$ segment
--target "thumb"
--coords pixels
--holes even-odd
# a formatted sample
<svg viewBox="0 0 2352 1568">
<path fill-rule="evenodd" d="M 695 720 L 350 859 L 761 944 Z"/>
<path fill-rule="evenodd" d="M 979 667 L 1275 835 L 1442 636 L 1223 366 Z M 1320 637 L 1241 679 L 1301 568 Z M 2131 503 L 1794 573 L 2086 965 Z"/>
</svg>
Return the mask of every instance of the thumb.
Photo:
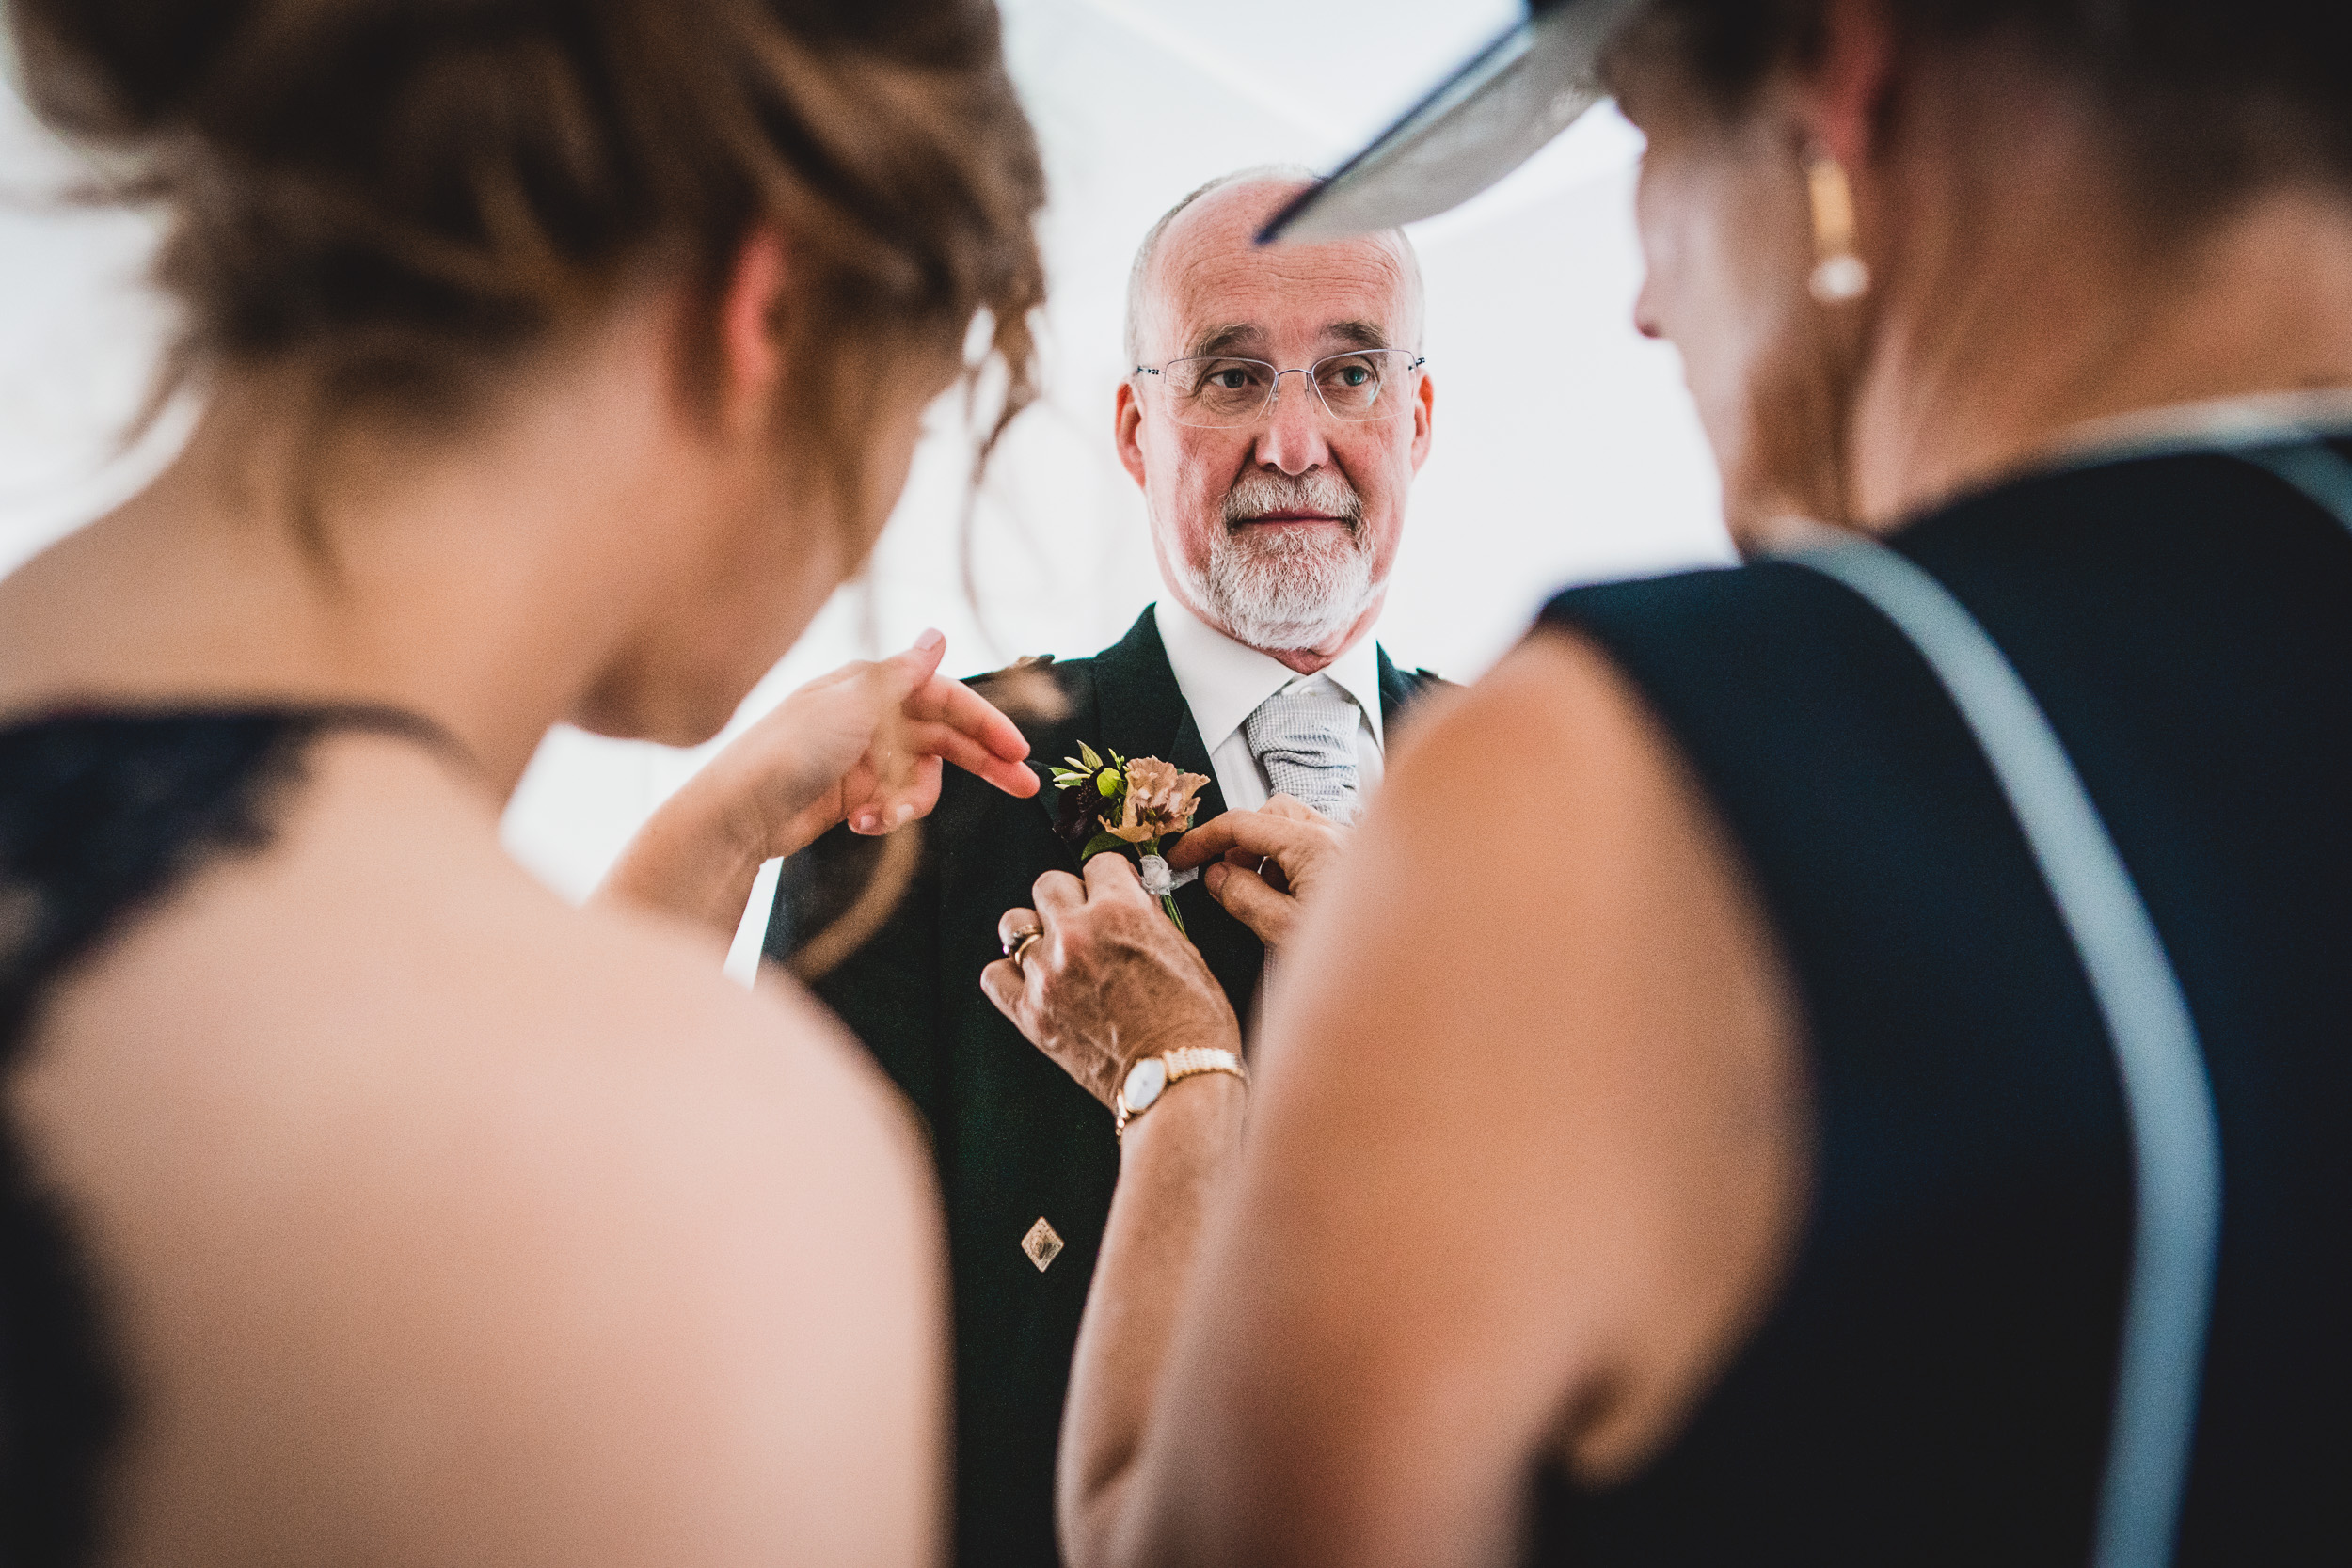
<svg viewBox="0 0 2352 1568">
<path fill-rule="evenodd" d="M 923 632 L 910 648 L 883 662 L 890 673 L 890 684 L 895 699 L 900 700 L 919 689 L 935 674 L 944 658 L 946 641 L 945 635 L 933 627 Z"/>
<path fill-rule="evenodd" d="M 1285 936 L 1295 914 L 1296 899 L 1275 891 L 1256 872 L 1226 863 L 1212 864 L 1202 879 L 1205 887 L 1223 908 L 1249 928 L 1267 947 L 1277 946 Z"/>
</svg>

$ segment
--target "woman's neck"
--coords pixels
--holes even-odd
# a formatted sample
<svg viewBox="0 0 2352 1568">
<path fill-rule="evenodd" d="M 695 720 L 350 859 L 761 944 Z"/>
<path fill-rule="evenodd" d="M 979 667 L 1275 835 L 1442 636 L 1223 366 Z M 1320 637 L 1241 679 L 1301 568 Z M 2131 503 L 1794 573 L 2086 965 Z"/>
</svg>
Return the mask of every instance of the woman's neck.
<svg viewBox="0 0 2352 1568">
<path fill-rule="evenodd" d="M 309 459 L 281 390 L 256 384 L 224 386 L 178 461 L 147 491 L 0 582 L 0 713 L 74 704 L 366 703 L 405 709 L 442 727 L 472 754 L 503 800 L 550 724 L 570 714 L 612 663 L 663 571 L 643 521 L 660 515 L 658 458 L 643 397 L 631 399 L 624 378 L 497 420 L 489 436 L 456 451 L 408 453 L 356 439 Z"/>
<path fill-rule="evenodd" d="M 2167 246 L 2126 204 L 2086 119 L 2062 104 L 2010 97 L 1994 109 L 1999 128 L 1966 145 L 1974 150 L 1965 166 L 1897 157 L 1886 211 L 1899 239 L 1888 268 L 1872 353 L 1861 371 L 1851 421 L 1851 498 L 1857 521 L 1882 531 L 1950 498 L 2052 460 L 2089 424 L 2151 409 L 2238 397 L 2352 386 L 2352 200 L 2338 191 L 2280 186 L 2222 214 L 2196 237 Z"/>
</svg>

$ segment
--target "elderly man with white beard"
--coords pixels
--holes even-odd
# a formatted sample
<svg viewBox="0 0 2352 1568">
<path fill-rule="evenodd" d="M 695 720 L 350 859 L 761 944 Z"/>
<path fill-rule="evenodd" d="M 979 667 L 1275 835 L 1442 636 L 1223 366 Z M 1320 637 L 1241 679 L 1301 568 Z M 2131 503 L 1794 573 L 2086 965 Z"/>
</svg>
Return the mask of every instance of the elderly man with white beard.
<svg viewBox="0 0 2352 1568">
<path fill-rule="evenodd" d="M 1181 201 L 1143 240 L 1131 278 L 1127 378 L 1116 393 L 1115 444 L 1145 496 L 1165 594 L 1120 642 L 1089 659 L 1024 661 L 1020 677 L 982 677 L 975 686 L 1020 718 L 1041 774 L 1070 756 L 1156 758 L 1203 778 L 1194 831 L 1231 852 L 1173 896 L 1190 935 L 1240 1016 L 1248 1018 L 1268 949 L 1280 946 L 1299 891 L 1258 871 L 1269 833 L 1314 841 L 1292 864 L 1327 863 L 1372 787 L 1397 716 L 1437 678 L 1398 670 L 1373 641 L 1413 478 L 1429 450 L 1435 392 L 1421 361 L 1422 280 L 1401 232 L 1320 246 L 1257 247 L 1254 232 L 1301 187 L 1289 172 L 1254 171 L 1215 182 Z M 1118 1171 L 1112 1116 L 1021 1036 L 979 990 L 980 972 L 1003 954 L 997 920 L 1047 872 L 1075 870 L 1081 849 L 1063 834 L 1090 784 L 1022 800 L 952 768 L 920 833 L 923 852 L 890 919 L 816 984 L 930 1124 L 947 1218 L 954 1287 L 958 1560 L 972 1565 L 1054 1563 L 1054 1456 L 1072 1353 Z M 823 944 L 885 855 L 845 827 L 787 863 L 770 927 L 770 955 L 789 960 L 812 937 Z M 1034 716 L 1041 687 L 1053 715 Z"/>
</svg>

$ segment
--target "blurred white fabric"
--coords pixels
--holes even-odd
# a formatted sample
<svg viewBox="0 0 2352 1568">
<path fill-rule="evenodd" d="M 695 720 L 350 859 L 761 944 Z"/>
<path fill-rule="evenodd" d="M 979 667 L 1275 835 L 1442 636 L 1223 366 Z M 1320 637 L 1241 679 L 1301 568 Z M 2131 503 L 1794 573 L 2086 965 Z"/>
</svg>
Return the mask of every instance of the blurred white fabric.
<svg viewBox="0 0 2352 1568">
<path fill-rule="evenodd" d="M 1232 167 L 1277 162 L 1328 168 L 1520 12 L 1510 0 L 1004 0 L 1009 58 L 1044 144 L 1053 200 L 1042 229 L 1051 277 L 1044 404 L 1015 427 L 986 484 L 976 526 L 977 608 L 965 595 L 956 562 L 969 443 L 945 405 L 866 582 L 846 589 L 738 715 L 746 724 L 799 683 L 848 658 L 902 647 L 928 625 L 947 632 L 951 670 L 976 673 L 1026 653 L 1087 654 L 1112 641 L 1158 591 L 1139 498 L 1108 441 L 1127 269 L 1142 230 L 1184 191 Z M 1630 210 L 1639 135 L 1606 105 L 1485 197 L 1413 231 L 1429 286 L 1427 353 L 1438 393 L 1434 451 L 1419 483 L 1379 638 L 1403 661 L 1473 678 L 1515 641 L 1544 596 L 1566 584 L 1728 559 L 1713 467 L 1670 348 L 1640 339 L 1629 320 L 1640 272 Z M 167 317 L 139 282 L 153 228 L 133 214 L 72 210 L 45 198 L 75 166 L 8 95 L 0 101 L 0 572 L 133 493 L 169 457 L 190 419 L 179 408 L 126 453 L 121 435 L 139 405 Z M 644 815 L 708 755 L 551 732 L 506 813 L 506 840 L 517 857 L 565 895 L 583 896 Z M 731 967 L 747 967 L 756 947 L 752 921 Z"/>
</svg>

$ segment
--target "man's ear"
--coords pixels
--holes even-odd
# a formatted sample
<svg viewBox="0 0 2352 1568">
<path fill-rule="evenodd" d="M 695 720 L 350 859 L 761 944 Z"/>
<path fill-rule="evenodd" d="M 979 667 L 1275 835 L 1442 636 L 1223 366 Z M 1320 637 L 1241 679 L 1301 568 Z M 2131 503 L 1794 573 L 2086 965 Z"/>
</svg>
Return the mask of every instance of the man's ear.
<svg viewBox="0 0 2352 1568">
<path fill-rule="evenodd" d="M 783 328 L 783 304 L 789 269 L 785 241 L 774 228 L 760 224 L 745 236 L 731 265 L 717 314 L 721 381 L 719 404 L 723 423 L 729 428 L 767 429 L 783 373 L 784 353 L 778 339 Z"/>
<path fill-rule="evenodd" d="M 1411 449 L 1411 463 L 1416 474 L 1424 462 L 1430 449 L 1434 416 L 1434 380 L 1424 369 L 1421 373 L 1413 408 L 1414 433 Z"/>
<path fill-rule="evenodd" d="M 1134 381 L 1131 376 L 1120 384 L 1115 399 L 1114 417 L 1114 440 L 1120 461 L 1139 488 L 1146 484 L 1145 463 L 1139 441 L 1141 409 Z"/>
</svg>

